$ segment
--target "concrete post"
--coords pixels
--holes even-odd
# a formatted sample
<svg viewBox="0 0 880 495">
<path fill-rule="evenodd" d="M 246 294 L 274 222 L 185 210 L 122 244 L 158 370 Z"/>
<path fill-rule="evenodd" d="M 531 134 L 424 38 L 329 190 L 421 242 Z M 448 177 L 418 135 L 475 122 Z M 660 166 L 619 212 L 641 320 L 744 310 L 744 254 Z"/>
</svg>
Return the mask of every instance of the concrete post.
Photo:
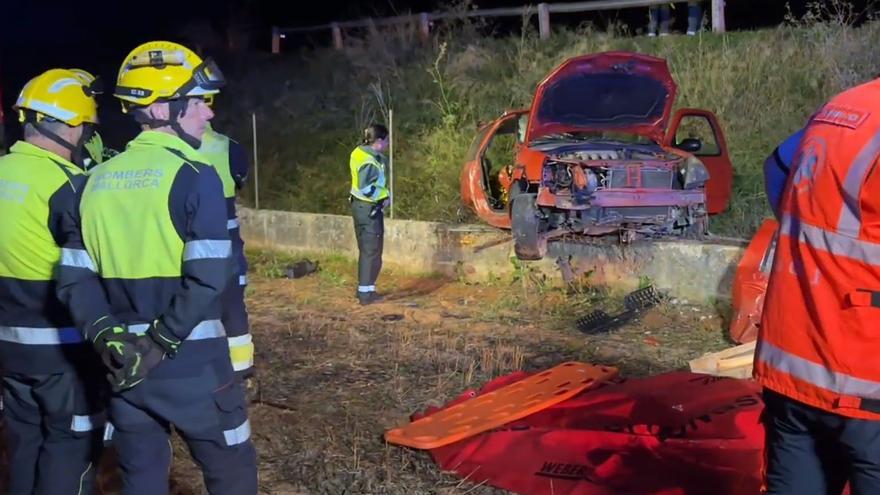
<svg viewBox="0 0 880 495">
<path fill-rule="evenodd" d="M 549 9 L 547 3 L 539 3 L 538 5 L 539 31 L 540 35 L 540 39 L 544 40 L 549 39 L 550 33 L 550 26 Z"/>
<path fill-rule="evenodd" d="M 338 50 L 343 50 L 343 41 L 341 28 L 338 23 L 335 22 L 331 24 L 332 35 L 334 48 Z"/>
<path fill-rule="evenodd" d="M 713 32 L 722 33 L 726 31 L 725 14 L 724 15 L 725 0 L 712 0 L 712 24 Z"/>
</svg>

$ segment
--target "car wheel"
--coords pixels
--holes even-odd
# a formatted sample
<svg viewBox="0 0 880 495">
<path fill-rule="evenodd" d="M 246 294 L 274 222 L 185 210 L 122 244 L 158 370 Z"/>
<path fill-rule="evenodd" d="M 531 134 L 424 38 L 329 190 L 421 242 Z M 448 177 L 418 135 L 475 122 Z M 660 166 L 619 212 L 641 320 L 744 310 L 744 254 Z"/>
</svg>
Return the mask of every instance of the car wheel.
<svg viewBox="0 0 880 495">
<path fill-rule="evenodd" d="M 514 248 L 517 258 L 524 260 L 539 260 L 545 256 L 547 248 L 547 240 L 545 236 L 547 229 L 547 221 L 536 205 L 536 194 L 528 194 L 524 193 L 514 196 L 511 209 L 512 219 L 512 231 L 514 238 Z"/>
</svg>

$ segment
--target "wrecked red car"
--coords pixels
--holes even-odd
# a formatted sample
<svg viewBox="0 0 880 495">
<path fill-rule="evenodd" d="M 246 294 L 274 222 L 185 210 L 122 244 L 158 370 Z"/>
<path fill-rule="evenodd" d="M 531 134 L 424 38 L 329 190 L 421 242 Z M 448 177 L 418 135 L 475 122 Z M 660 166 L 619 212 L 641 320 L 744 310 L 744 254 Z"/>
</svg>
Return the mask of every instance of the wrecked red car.
<svg viewBox="0 0 880 495">
<path fill-rule="evenodd" d="M 540 259 L 546 254 L 547 240 L 570 234 L 591 237 L 617 235 L 622 242 L 670 236 L 702 237 L 708 232 L 708 215 L 725 210 L 731 193 L 732 169 L 723 133 L 713 112 L 684 108 L 671 115 L 677 89 L 664 59 L 635 53 L 607 52 L 571 58 L 552 71 L 537 87 L 531 108 L 505 112 L 499 119 L 481 127 L 467 155 L 460 179 L 462 201 L 489 225 L 512 230 L 516 255 L 521 259 Z"/>
</svg>

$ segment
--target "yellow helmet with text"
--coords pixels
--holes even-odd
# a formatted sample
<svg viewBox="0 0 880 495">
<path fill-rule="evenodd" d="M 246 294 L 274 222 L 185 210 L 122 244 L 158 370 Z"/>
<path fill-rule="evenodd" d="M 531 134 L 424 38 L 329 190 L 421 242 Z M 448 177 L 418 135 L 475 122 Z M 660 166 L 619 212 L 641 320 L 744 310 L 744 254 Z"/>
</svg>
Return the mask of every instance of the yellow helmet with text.
<svg viewBox="0 0 880 495">
<path fill-rule="evenodd" d="M 216 94 L 225 83 L 225 78 L 210 57 L 204 60 L 187 47 L 177 43 L 165 41 L 152 41 L 141 45 L 130 52 L 120 67 L 113 96 L 122 100 L 124 112 L 131 106 L 147 106 L 158 101 L 166 101 L 195 96 L 201 97 Z"/>
</svg>

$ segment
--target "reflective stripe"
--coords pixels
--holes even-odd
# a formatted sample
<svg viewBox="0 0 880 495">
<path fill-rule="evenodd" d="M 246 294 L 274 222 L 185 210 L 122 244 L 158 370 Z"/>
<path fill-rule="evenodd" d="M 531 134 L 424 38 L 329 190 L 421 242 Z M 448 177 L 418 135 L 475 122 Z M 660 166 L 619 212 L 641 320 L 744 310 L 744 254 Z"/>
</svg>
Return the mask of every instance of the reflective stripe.
<svg viewBox="0 0 880 495">
<path fill-rule="evenodd" d="M 244 371 L 253 367 L 254 363 L 252 358 L 248 359 L 248 360 L 240 362 L 232 362 L 232 367 L 234 372 Z"/>
<path fill-rule="evenodd" d="M 807 244 L 811 247 L 839 256 L 845 257 L 871 265 L 880 265 L 880 244 L 862 240 L 823 229 L 803 222 L 787 213 L 782 218 L 781 232 Z"/>
<path fill-rule="evenodd" d="M 102 428 L 105 426 L 106 417 L 104 413 L 100 413 L 92 415 L 73 415 L 70 429 L 75 432 L 86 432 Z"/>
<path fill-rule="evenodd" d="M 226 258 L 230 256 L 231 252 L 231 241 L 227 240 L 198 240 L 196 241 L 190 241 L 185 244 L 184 255 L 184 261 L 207 259 Z"/>
<path fill-rule="evenodd" d="M 758 347 L 757 359 L 780 371 L 821 388 L 846 396 L 875 399 L 880 399 L 880 383 L 855 377 L 828 369 L 822 365 L 794 355 L 783 350 L 763 340 Z"/>
<path fill-rule="evenodd" d="M 112 438 L 115 431 L 115 428 L 111 422 L 107 421 L 104 428 L 103 441 L 106 442 L 111 442 Z"/>
<path fill-rule="evenodd" d="M 246 275 L 240 275 L 239 278 L 239 282 L 238 280 L 239 285 L 244 286 L 248 284 L 248 280 Z"/>
<path fill-rule="evenodd" d="M 227 220 L 227 230 L 232 230 L 240 227 L 240 224 L 237 218 L 235 218 Z"/>
<path fill-rule="evenodd" d="M 837 227 L 837 231 L 844 235 L 855 237 L 859 235 L 861 224 L 859 198 L 866 174 L 880 152 L 880 133 L 878 133 L 861 149 L 849 168 L 841 190 L 843 203 Z"/>
<path fill-rule="evenodd" d="M 232 337 L 228 337 L 229 345 L 231 347 L 235 347 L 240 346 L 247 345 L 252 343 L 252 338 L 251 334 L 246 334 L 240 336 Z"/>
<path fill-rule="evenodd" d="M 0 341 L 29 345 L 51 345 L 74 344 L 84 342 L 84 338 L 78 329 L 71 327 L 60 328 L 48 327 L 45 328 L 35 327 L 0 326 Z"/>
<path fill-rule="evenodd" d="M 251 433 L 251 429 L 249 420 L 245 420 L 241 425 L 234 429 L 230 430 L 223 431 L 227 446 L 234 446 L 245 442 L 249 440 Z"/>
<path fill-rule="evenodd" d="M 375 285 L 372 285 L 368 286 L 358 286 L 358 292 L 364 293 L 369 292 L 373 292 L 376 290 Z"/>
<path fill-rule="evenodd" d="M 23 98 L 19 98 L 17 105 L 21 106 L 52 117 L 58 120 L 67 121 L 72 120 L 76 117 L 76 113 L 44 102 L 39 100 L 31 99 L 27 101 Z"/>
<path fill-rule="evenodd" d="M 71 267 L 82 268 L 87 269 L 93 272 L 96 272 L 94 263 L 87 251 L 83 249 L 62 248 L 61 253 L 61 265 Z"/>
<path fill-rule="evenodd" d="M 189 335 L 185 340 L 202 340 L 214 338 L 225 337 L 226 333 L 221 321 L 216 320 L 206 320 L 201 322 L 194 327 Z M 143 334 L 149 328 L 149 324 L 132 324 L 127 326 L 128 331 L 131 333 Z"/>
</svg>

